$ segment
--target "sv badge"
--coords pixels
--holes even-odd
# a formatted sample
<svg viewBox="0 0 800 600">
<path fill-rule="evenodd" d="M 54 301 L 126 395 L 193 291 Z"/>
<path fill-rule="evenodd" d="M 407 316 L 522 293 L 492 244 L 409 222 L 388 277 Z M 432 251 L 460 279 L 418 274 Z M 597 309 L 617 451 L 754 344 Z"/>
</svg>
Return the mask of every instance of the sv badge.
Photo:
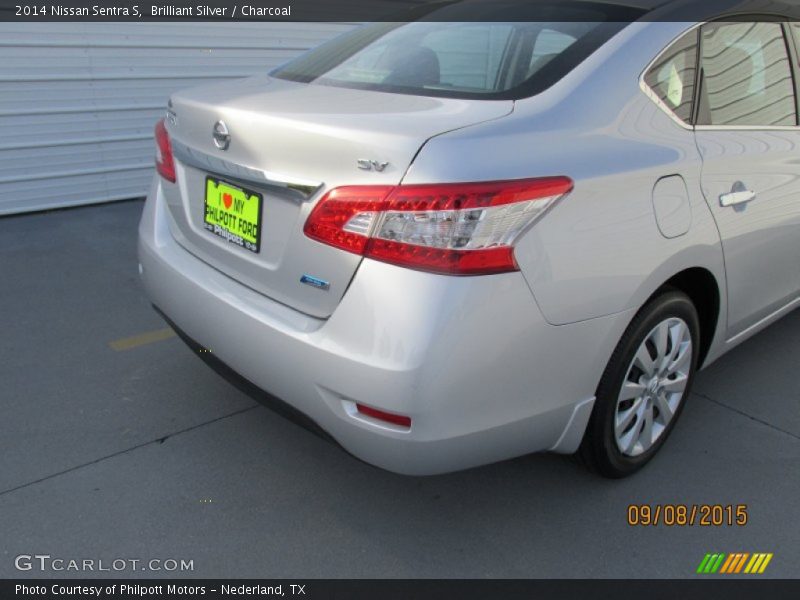
<svg viewBox="0 0 800 600">
<path fill-rule="evenodd" d="M 373 170 L 378 172 L 382 172 L 389 165 L 389 161 L 380 161 L 368 159 L 357 159 L 357 165 L 359 169 L 369 171 Z"/>
</svg>

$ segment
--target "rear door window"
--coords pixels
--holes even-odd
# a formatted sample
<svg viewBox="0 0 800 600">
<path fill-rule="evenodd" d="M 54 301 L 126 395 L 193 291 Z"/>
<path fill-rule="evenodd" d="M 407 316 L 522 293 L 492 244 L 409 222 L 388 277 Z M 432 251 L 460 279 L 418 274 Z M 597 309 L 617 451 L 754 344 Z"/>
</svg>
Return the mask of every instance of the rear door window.
<svg viewBox="0 0 800 600">
<path fill-rule="evenodd" d="M 705 25 L 701 31 L 701 58 L 702 80 L 697 124 L 721 126 L 797 126 L 797 111 L 792 70 L 786 41 L 781 24 L 772 22 L 727 22 Z"/>
</svg>

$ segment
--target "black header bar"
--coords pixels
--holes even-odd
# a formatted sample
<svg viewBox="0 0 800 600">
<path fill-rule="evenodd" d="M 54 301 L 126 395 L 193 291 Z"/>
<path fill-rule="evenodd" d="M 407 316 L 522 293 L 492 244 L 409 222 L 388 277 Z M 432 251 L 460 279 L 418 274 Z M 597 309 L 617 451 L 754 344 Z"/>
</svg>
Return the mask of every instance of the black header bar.
<svg viewBox="0 0 800 600">
<path fill-rule="evenodd" d="M 688 580 L 348 580 L 163 580 L 143 579 L 4 580 L 0 581 L 0 598 L 7 600 L 35 599 L 62 600 L 96 599 L 101 600 L 165 600 L 197 598 L 216 600 L 235 598 L 242 599 L 290 598 L 296 600 L 433 600 L 447 599 L 514 600 L 580 599 L 651 600 L 712 600 L 718 598 L 733 600 L 754 598 L 776 600 L 795 600 L 800 597 L 800 580 L 784 580 L 729 578 L 698 578 Z"/>
<path fill-rule="evenodd" d="M 87 0 L 0 0 L 0 21 L 54 22 L 63 21 L 225 21 L 323 22 L 410 21 L 420 19 L 438 21 L 534 21 L 564 20 L 551 16 L 563 12 L 556 9 L 572 6 L 575 14 L 590 14 L 596 9 L 618 21 L 648 20 L 655 21 L 702 21 L 721 16 L 728 18 L 751 15 L 780 16 L 791 20 L 800 19 L 800 0 L 608 0 L 604 1 L 578 0 Z M 574 20 L 584 20 L 584 16 L 575 16 Z"/>
</svg>

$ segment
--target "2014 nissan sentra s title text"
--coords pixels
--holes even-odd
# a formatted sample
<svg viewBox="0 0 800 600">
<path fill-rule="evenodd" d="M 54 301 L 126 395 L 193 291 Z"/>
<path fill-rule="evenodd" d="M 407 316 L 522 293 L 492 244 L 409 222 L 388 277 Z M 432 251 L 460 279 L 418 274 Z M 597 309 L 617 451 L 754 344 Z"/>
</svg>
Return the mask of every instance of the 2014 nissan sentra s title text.
<svg viewBox="0 0 800 600">
<path fill-rule="evenodd" d="M 186 339 L 210 350 L 213 358 L 306 416 L 353 455 L 375 465 L 406 474 L 429 474 L 460 469 L 537 451 L 576 453 L 607 477 L 627 476 L 647 463 L 664 444 L 689 398 L 695 371 L 800 304 L 800 196 L 797 51 L 800 30 L 787 22 L 756 18 L 670 22 L 671 3 L 648 11 L 604 3 L 486 3 L 481 23 L 464 18 L 460 2 L 437 6 L 420 21 L 367 24 L 269 73 L 175 93 L 156 128 L 157 170 L 141 220 L 139 253 L 143 282 L 153 303 Z"/>
</svg>

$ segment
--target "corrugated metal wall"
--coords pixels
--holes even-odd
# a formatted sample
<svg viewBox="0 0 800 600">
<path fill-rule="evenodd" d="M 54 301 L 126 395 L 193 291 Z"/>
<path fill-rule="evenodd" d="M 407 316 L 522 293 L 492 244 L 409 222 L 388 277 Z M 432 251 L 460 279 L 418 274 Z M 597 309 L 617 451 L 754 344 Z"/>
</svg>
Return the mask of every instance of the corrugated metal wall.
<svg viewBox="0 0 800 600">
<path fill-rule="evenodd" d="M 260 23 L 240 22 L 146 23 L 0 23 L 0 151 L 0 214 L 12 213 L 144 196 L 153 171 L 153 125 L 163 112 L 170 92 L 211 80 L 240 77 L 264 71 L 354 26 L 340 23 Z"/>
</svg>

